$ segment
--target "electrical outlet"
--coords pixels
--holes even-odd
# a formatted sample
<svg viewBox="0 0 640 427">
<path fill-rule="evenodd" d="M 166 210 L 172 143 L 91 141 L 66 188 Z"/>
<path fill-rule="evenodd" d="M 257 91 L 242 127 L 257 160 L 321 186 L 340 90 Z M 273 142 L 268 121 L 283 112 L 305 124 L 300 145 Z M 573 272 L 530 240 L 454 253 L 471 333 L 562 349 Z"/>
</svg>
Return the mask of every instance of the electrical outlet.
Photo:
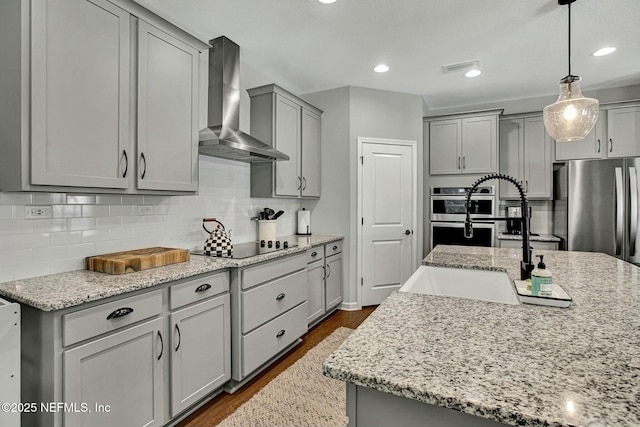
<svg viewBox="0 0 640 427">
<path fill-rule="evenodd" d="M 47 219 L 52 218 L 52 206 L 25 206 L 25 219 Z"/>
<path fill-rule="evenodd" d="M 152 205 L 138 205 L 137 208 L 137 214 L 140 215 L 151 215 L 154 213 L 154 209 Z"/>
</svg>

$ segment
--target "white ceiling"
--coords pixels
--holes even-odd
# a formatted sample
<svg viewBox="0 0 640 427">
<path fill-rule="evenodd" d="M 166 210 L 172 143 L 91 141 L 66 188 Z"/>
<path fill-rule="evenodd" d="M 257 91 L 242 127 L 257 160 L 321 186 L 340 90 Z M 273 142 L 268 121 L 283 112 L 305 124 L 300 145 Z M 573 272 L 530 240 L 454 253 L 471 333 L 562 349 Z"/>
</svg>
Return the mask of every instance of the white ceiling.
<svg viewBox="0 0 640 427">
<path fill-rule="evenodd" d="M 559 6 L 556 0 L 340 0 L 328 5 L 315 0 L 142 0 L 153 8 L 165 14 L 204 39 L 209 39 L 224 35 L 240 45 L 242 61 L 275 78 L 293 92 L 303 94 L 346 86 L 356 86 L 410 93 L 422 95 L 429 109 L 449 108 L 557 94 L 557 82 L 567 74 L 567 6 Z M 640 0 L 579 0 L 572 4 L 572 74 L 582 75 L 584 91 L 640 84 Z M 474 79 L 464 78 L 461 73 L 444 74 L 441 66 L 479 58 L 482 75 Z M 602 46 L 616 46 L 618 51 L 606 57 L 594 57 L 590 54 Z M 387 63 L 392 69 L 383 75 L 371 70 L 378 63 Z"/>
</svg>

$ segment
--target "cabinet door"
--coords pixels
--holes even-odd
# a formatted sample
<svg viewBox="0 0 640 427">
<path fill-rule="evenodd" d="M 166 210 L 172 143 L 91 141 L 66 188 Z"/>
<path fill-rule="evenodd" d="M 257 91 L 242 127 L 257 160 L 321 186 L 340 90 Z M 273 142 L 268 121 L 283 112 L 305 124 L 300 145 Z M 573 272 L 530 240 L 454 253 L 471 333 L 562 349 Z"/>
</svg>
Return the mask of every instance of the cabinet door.
<svg viewBox="0 0 640 427">
<path fill-rule="evenodd" d="M 528 198 L 533 199 L 551 198 L 552 163 L 551 154 L 551 139 L 545 129 L 542 117 L 524 118 L 524 150 L 525 168 L 524 187 Z"/>
<path fill-rule="evenodd" d="M 524 123 L 522 119 L 500 120 L 500 173 L 511 176 L 521 183 L 523 181 L 524 173 Z M 519 198 L 518 190 L 512 185 L 504 181 L 500 181 L 500 198 Z"/>
<path fill-rule="evenodd" d="M 320 125 L 321 121 L 320 116 L 302 107 L 302 141 L 301 148 L 302 162 L 301 166 L 302 180 L 302 186 L 301 195 L 305 197 L 320 197 L 321 166 L 320 157 L 321 159 L 320 142 Z"/>
<path fill-rule="evenodd" d="M 324 260 L 320 260 L 308 265 L 307 276 L 308 274 L 308 290 L 307 294 L 308 316 L 308 322 L 309 324 L 324 314 L 325 310 L 325 302 L 324 275 L 325 273 Z"/>
<path fill-rule="evenodd" d="M 127 188 L 133 160 L 129 147 L 129 98 L 130 88 L 129 75 L 130 35 L 129 14 L 105 0 L 50 0 L 34 2 L 32 10 L 31 103 L 31 184 L 112 188 Z"/>
<path fill-rule="evenodd" d="M 429 138 L 430 172 L 431 175 L 444 174 L 457 174 L 461 173 L 461 120 L 456 119 L 448 120 L 434 121 L 429 123 Z"/>
<path fill-rule="evenodd" d="M 230 378 L 231 371 L 230 324 L 230 303 L 229 294 L 220 296 L 175 312 L 171 314 L 171 415 L 175 416 L 182 411 L 222 385 Z"/>
<path fill-rule="evenodd" d="M 169 351 L 167 339 L 163 341 L 161 333 L 163 325 L 162 318 L 151 321 L 85 344 L 63 353 L 63 401 L 69 403 L 86 403 L 91 412 L 64 411 L 64 425 L 68 427 L 79 426 L 109 427 L 116 426 L 163 426 L 163 367 L 164 359 Z"/>
<path fill-rule="evenodd" d="M 555 142 L 555 159 L 559 161 L 581 159 L 598 159 L 606 156 L 607 149 L 606 126 L 606 111 L 601 110 L 596 124 L 590 133 L 582 140 L 574 142 L 564 143 Z"/>
<path fill-rule="evenodd" d="M 608 149 L 608 158 L 614 158 L 640 156 L 640 107 L 628 107 L 622 108 L 611 109 L 607 111 Z"/>
<path fill-rule="evenodd" d="M 343 298 L 342 293 L 342 254 L 339 254 L 326 258 L 326 270 L 327 268 L 325 283 L 325 308 L 328 310 L 334 307 L 341 302 Z"/>
<path fill-rule="evenodd" d="M 187 191 L 197 191 L 198 139 L 198 80 L 199 54 L 197 50 L 192 48 L 145 22 L 139 20 L 138 33 L 138 138 L 137 187 L 141 189 Z"/>
<path fill-rule="evenodd" d="M 497 129 L 497 118 L 493 116 L 462 118 L 462 158 L 461 165 L 463 173 L 491 173 L 497 171 Z"/>
<path fill-rule="evenodd" d="M 299 166 L 300 156 L 301 120 L 301 109 L 299 105 L 276 93 L 275 98 L 275 148 L 280 151 L 286 154 L 291 158 L 287 161 L 281 161 L 275 162 L 275 196 L 299 196 L 302 185 L 302 179 Z"/>
</svg>

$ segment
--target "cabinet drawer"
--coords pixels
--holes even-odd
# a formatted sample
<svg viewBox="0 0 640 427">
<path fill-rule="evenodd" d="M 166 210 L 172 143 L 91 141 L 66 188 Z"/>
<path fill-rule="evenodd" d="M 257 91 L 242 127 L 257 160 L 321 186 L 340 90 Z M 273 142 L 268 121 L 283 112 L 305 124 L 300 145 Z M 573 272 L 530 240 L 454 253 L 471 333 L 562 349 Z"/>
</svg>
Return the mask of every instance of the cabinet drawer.
<svg viewBox="0 0 640 427">
<path fill-rule="evenodd" d="M 148 318 L 161 314 L 162 310 L 162 289 L 126 298 L 64 315 L 62 320 L 63 326 L 63 346 L 67 346 L 98 335 L 116 330 Z"/>
<path fill-rule="evenodd" d="M 306 268 L 306 254 L 302 253 L 298 255 L 260 264 L 244 269 L 242 273 L 242 289 L 247 289 L 258 284 L 266 282 L 274 279 L 294 272 Z"/>
<path fill-rule="evenodd" d="M 226 271 L 204 276 L 198 278 L 174 285 L 169 287 L 170 303 L 170 309 L 172 310 L 188 304 L 202 300 L 229 290 L 229 273 Z"/>
<path fill-rule="evenodd" d="M 320 260 L 322 260 L 324 256 L 324 247 L 322 246 L 318 246 L 307 250 L 306 255 L 307 253 L 307 263 L 311 263 Z"/>
<path fill-rule="evenodd" d="M 325 245 L 325 256 L 328 257 L 334 254 L 341 253 L 343 249 L 343 241 L 336 241 L 338 242 L 333 242 Z"/>
<path fill-rule="evenodd" d="M 243 344 L 242 358 L 243 376 L 247 375 L 290 345 L 307 331 L 307 305 L 306 302 L 264 325 L 252 332 L 242 337 L 242 346 Z"/>
<path fill-rule="evenodd" d="M 307 299 L 307 282 L 308 278 L 306 269 L 289 275 L 285 276 L 242 293 L 242 332 L 245 333 L 289 310 Z"/>
</svg>

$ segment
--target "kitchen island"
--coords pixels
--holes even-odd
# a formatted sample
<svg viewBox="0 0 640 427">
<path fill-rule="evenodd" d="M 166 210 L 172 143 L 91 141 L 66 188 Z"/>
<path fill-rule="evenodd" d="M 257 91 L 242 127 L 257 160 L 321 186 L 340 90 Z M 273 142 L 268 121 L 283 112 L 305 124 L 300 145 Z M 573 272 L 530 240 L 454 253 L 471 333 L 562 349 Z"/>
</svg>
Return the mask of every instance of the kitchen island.
<svg viewBox="0 0 640 427">
<path fill-rule="evenodd" d="M 351 425 L 383 425 L 397 421 L 417 407 L 436 417 L 454 417 L 440 424 L 427 424 L 425 417 L 419 419 L 422 425 L 445 425 L 453 419 L 457 425 L 477 425 L 626 426 L 640 426 L 640 268 L 601 253 L 550 251 L 534 251 L 534 255 L 544 254 L 547 267 L 554 273 L 554 283 L 560 284 L 574 299 L 569 308 L 501 304 L 465 299 L 394 291 L 324 364 L 323 369 L 326 376 L 347 382 L 347 410 Z M 519 279 L 520 249 L 438 246 L 423 260 L 424 265 L 504 271 L 513 279 Z M 369 396 L 370 400 L 360 401 L 358 396 Z"/>
</svg>

